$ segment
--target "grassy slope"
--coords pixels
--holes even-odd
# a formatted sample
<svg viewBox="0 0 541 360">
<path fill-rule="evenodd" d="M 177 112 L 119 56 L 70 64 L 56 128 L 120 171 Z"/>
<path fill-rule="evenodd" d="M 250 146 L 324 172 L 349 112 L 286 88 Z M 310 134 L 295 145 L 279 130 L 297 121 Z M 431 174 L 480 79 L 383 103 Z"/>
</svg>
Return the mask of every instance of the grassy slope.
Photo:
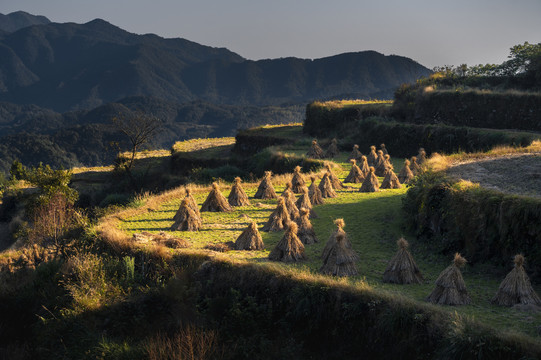
<svg viewBox="0 0 541 360">
<path fill-rule="evenodd" d="M 320 254 L 330 233 L 334 230 L 333 220 L 341 217 L 345 219 L 347 231 L 360 258 L 358 268 L 360 275 L 348 280 L 354 286 L 364 286 L 365 280 L 374 288 L 398 294 L 421 301 L 429 294 L 438 275 L 449 264 L 451 259 L 444 258 L 415 243 L 415 239 L 406 237 L 412 245 L 412 252 L 426 279 L 425 284 L 404 286 L 381 283 L 381 278 L 387 263 L 396 251 L 395 241 L 402 235 L 403 224 L 401 218 L 401 200 L 407 189 L 381 191 L 380 193 L 364 194 L 354 190 L 360 186 L 353 185 L 354 189 L 340 191 L 338 198 L 327 200 L 325 204 L 315 208 L 319 218 L 312 221 L 320 242 L 305 249 L 309 260 L 298 264 L 280 266 L 317 272 L 321 265 Z M 491 305 L 489 301 L 497 289 L 505 273 L 488 267 L 466 267 L 463 272 L 465 280 L 472 297 L 472 305 L 460 307 L 443 307 L 451 316 L 455 311 L 460 314 L 472 317 L 480 322 L 504 331 L 514 331 L 531 335 L 536 335 L 536 324 L 541 321 L 541 315 Z M 275 206 L 275 201 L 252 200 L 252 206 L 238 209 L 231 213 L 204 213 L 204 225 L 202 231 L 195 233 L 175 231 L 175 235 L 189 240 L 194 248 L 203 248 L 206 244 L 233 241 L 247 225 L 249 218 L 255 219 L 261 227 Z M 122 222 L 121 228 L 131 233 L 143 231 L 159 232 L 168 230 L 172 223 L 172 218 L 181 201 L 180 197 L 164 202 L 157 210 L 128 218 Z M 281 237 L 282 233 L 261 233 L 267 250 L 259 252 L 232 251 L 227 254 L 232 257 L 258 263 L 266 263 L 268 254 Z M 343 180 L 349 169 L 346 159 L 347 155 L 343 154 L 336 161 L 345 170 L 339 175 Z M 200 204 L 205 200 L 208 190 L 196 191 L 196 200 Z M 254 195 L 257 184 L 245 184 L 245 189 L 249 196 Z M 300 155 L 305 152 L 307 148 L 291 148 L 290 152 Z M 283 183 L 275 186 L 278 193 L 284 189 Z M 229 185 L 222 187 L 225 197 L 229 192 Z M 397 172 L 401 167 L 401 161 L 395 161 Z"/>
</svg>

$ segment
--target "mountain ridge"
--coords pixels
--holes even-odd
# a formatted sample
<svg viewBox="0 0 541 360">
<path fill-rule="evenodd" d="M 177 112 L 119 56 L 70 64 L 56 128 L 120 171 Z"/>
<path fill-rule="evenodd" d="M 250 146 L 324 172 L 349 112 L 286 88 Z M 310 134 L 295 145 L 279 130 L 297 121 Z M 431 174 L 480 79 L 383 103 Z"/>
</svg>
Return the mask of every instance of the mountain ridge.
<svg viewBox="0 0 541 360">
<path fill-rule="evenodd" d="M 132 95 L 153 96 L 180 103 L 201 100 L 214 103 L 236 105 L 277 105 L 285 103 L 305 103 L 315 99 L 325 99 L 346 93 L 366 99 L 380 93 L 390 98 L 394 88 L 405 82 L 411 82 L 430 73 L 427 68 L 410 59 L 393 55 L 387 56 L 373 51 L 351 52 L 318 59 L 281 58 L 277 59 L 249 60 L 227 49 L 210 47 L 180 38 L 163 38 L 154 34 L 133 34 L 102 19 L 95 19 L 84 24 L 68 23 L 52 23 L 31 26 L 0 36 L 0 100 L 20 104 L 34 104 L 60 112 L 91 108 Z"/>
<path fill-rule="evenodd" d="M 47 17 L 40 15 L 33 15 L 23 11 L 17 11 L 8 14 L 4 14 L 0 13 L 0 35 L 1 37 L 1 32 L 8 33 L 16 31 L 22 28 L 30 26 L 35 25 L 47 24 L 51 22 Z"/>
</svg>

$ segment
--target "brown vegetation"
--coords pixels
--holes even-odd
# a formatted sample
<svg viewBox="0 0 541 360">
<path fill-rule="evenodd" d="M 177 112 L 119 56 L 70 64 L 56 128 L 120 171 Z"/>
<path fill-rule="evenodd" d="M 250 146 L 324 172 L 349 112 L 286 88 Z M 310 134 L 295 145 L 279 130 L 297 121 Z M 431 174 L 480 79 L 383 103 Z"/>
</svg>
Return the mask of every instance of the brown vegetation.
<svg viewBox="0 0 541 360">
<path fill-rule="evenodd" d="M 324 157 L 324 153 L 322 149 L 318 144 L 316 139 L 315 138 L 312 142 L 311 148 L 309 150 L 306 155 L 307 157 L 315 159 L 323 159 Z"/>
<path fill-rule="evenodd" d="M 412 256 L 408 249 L 408 243 L 404 238 L 400 238 L 397 242 L 398 247 L 398 251 L 390 261 L 383 275 L 383 281 L 388 283 L 407 284 L 417 283 L 419 284 L 423 283 L 423 277 Z"/>
<path fill-rule="evenodd" d="M 299 198 L 296 203 L 296 205 L 299 210 L 303 208 L 304 208 L 308 209 L 310 213 L 309 216 L 311 218 L 318 218 L 317 214 L 314 212 L 311 201 L 310 200 L 308 188 L 304 187 L 303 192 L 303 193 Z"/>
<path fill-rule="evenodd" d="M 374 173 L 375 171 L 374 167 L 370 167 L 370 169 L 369 174 L 368 174 L 363 182 L 359 191 L 362 192 L 375 192 L 379 191 L 379 181 Z"/>
<path fill-rule="evenodd" d="M 400 182 L 398 178 L 392 169 L 388 168 L 386 172 L 380 188 L 383 189 L 398 189 L 402 187 Z"/>
<path fill-rule="evenodd" d="M 492 303 L 507 306 L 512 306 L 518 304 L 531 305 L 541 305 L 541 300 L 532 287 L 529 278 L 524 269 L 524 256 L 520 254 L 516 254 L 514 260 L 515 266 L 502 282 L 496 294 L 491 301 Z"/>
<path fill-rule="evenodd" d="M 294 170 L 294 173 L 291 182 L 292 187 L 292 191 L 297 194 L 302 193 L 302 188 L 305 187 L 305 181 L 303 177 L 300 172 L 301 171 L 301 167 L 300 166 L 296 166 Z"/>
<path fill-rule="evenodd" d="M 320 205 L 324 203 L 324 200 L 321 191 L 317 185 L 316 184 L 316 176 L 311 176 L 311 184 L 308 189 L 309 197 L 310 197 L 310 201 L 312 205 Z"/>
<path fill-rule="evenodd" d="M 332 158 L 337 157 L 340 153 L 337 144 L 337 139 L 335 138 L 334 137 L 331 141 L 331 143 L 325 153 L 325 157 L 328 158 Z"/>
<path fill-rule="evenodd" d="M 337 233 L 336 238 L 328 252 L 326 257 L 323 258 L 323 264 L 320 269 L 323 274 L 335 276 L 354 276 L 358 274 L 355 263 L 358 259 L 358 256 L 353 249 L 347 246 L 345 233 Z"/>
<path fill-rule="evenodd" d="M 289 212 L 286 206 L 284 198 L 279 198 L 277 207 L 270 216 L 266 224 L 263 226 L 262 231 L 280 231 L 284 229 L 289 221 L 290 221 L 290 217 Z"/>
<path fill-rule="evenodd" d="M 171 230 L 176 231 L 199 231 L 202 225 L 202 221 L 201 217 L 196 214 L 189 205 L 189 200 L 187 196 L 186 198 L 182 200 L 181 204 L 174 217 L 174 222 L 172 226 L 171 225 Z"/>
<path fill-rule="evenodd" d="M 278 198 L 275 191 L 271 181 L 271 174 L 273 174 L 269 171 L 265 171 L 265 175 L 259 186 L 254 198 L 259 199 L 274 199 Z"/>
<path fill-rule="evenodd" d="M 405 159 L 403 169 L 399 172 L 398 176 L 398 180 L 399 180 L 401 184 L 406 184 L 410 182 L 414 177 L 414 175 L 411 170 L 410 167 L 410 161 L 407 159 Z"/>
<path fill-rule="evenodd" d="M 207 211 L 212 212 L 226 212 L 233 210 L 224 195 L 221 193 L 217 183 L 214 182 L 212 185 L 212 189 L 204 202 L 201 207 L 201 212 Z"/>
<path fill-rule="evenodd" d="M 349 160 L 353 159 L 358 160 L 360 159 L 362 155 L 360 151 L 359 152 L 359 147 L 356 143 L 353 147 L 353 149 L 349 157 L 348 158 Z"/>
<path fill-rule="evenodd" d="M 298 227 L 296 223 L 291 221 L 288 222 L 286 231 L 281 239 L 274 248 L 269 255 L 269 259 L 273 261 L 292 262 L 300 261 L 305 259 L 304 253 L 305 249 L 303 244 L 298 237 L 297 234 Z"/>
<path fill-rule="evenodd" d="M 325 166 L 326 169 L 328 174 L 329 174 L 329 178 L 331 182 L 333 189 L 338 190 L 344 189 L 345 188 L 341 181 L 339 179 L 333 172 L 331 167 L 329 163 L 326 163 Z"/>
<path fill-rule="evenodd" d="M 332 233 L 327 242 L 322 252 L 322 259 L 324 259 L 328 257 L 329 253 L 334 246 L 338 234 L 343 234 L 345 237 L 344 241 L 344 245 L 348 248 L 351 248 L 351 243 L 348 237 L 346 232 L 343 230 L 345 226 L 345 222 L 343 219 L 339 218 L 334 220 L 334 223 L 337 227 L 337 229 Z"/>
<path fill-rule="evenodd" d="M 371 147 L 370 145 L 370 151 L 367 157 L 367 161 L 369 166 L 376 166 L 377 164 L 378 155 L 377 155 L 376 151 L 376 147 L 372 145 Z"/>
<path fill-rule="evenodd" d="M 314 229 L 309 219 L 310 210 L 306 208 L 300 208 L 300 215 L 297 221 L 298 226 L 298 230 L 297 234 L 299 238 L 304 245 L 309 245 L 318 242 L 318 240 Z"/>
<path fill-rule="evenodd" d="M 258 230 L 256 222 L 252 221 L 244 231 L 240 234 L 235 243 L 236 250 L 264 250 L 264 244 L 261 236 Z"/>
<path fill-rule="evenodd" d="M 241 185 L 241 179 L 238 177 L 236 177 L 230 193 L 228 197 L 228 203 L 232 206 L 249 206 L 250 204 L 248 197 L 243 189 Z"/>
<path fill-rule="evenodd" d="M 333 188 L 328 171 L 323 177 L 320 182 L 319 187 L 319 189 L 323 198 L 332 198 L 337 196 L 337 195 Z"/>
<path fill-rule="evenodd" d="M 427 301 L 437 304 L 444 305 L 468 305 L 471 301 L 467 291 L 466 286 L 459 268 L 465 266 L 466 260 L 458 253 L 456 253 L 452 264 L 440 274 L 435 283 L 436 287 L 427 298 Z"/>
<path fill-rule="evenodd" d="M 348 183 L 361 183 L 364 181 L 365 177 L 360 168 L 356 165 L 356 160 L 354 159 L 349 160 L 352 164 L 352 166 L 348 175 L 343 182 Z"/>
</svg>

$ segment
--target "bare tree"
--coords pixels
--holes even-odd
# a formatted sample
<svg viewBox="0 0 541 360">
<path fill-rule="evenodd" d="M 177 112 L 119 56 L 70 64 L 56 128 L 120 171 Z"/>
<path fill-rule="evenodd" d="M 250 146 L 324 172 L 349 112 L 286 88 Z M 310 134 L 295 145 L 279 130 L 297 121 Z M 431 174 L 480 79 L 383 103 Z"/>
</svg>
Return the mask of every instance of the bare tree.
<svg viewBox="0 0 541 360">
<path fill-rule="evenodd" d="M 141 148 L 151 140 L 153 136 L 157 134 L 162 126 L 162 121 L 158 118 L 154 116 L 145 114 L 141 112 L 128 115 L 120 115 L 112 119 L 113 124 L 123 133 L 128 137 L 131 147 L 131 155 L 127 162 L 124 166 L 128 172 L 131 170 L 137 153 Z"/>
</svg>

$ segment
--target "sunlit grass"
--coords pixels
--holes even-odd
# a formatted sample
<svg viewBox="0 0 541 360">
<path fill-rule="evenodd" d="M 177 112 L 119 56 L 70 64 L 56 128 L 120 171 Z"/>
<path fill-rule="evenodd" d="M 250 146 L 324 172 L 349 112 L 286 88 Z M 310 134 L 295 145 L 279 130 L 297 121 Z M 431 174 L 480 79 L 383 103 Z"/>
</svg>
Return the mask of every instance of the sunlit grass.
<svg viewBox="0 0 541 360">
<path fill-rule="evenodd" d="M 192 139 L 183 141 L 179 141 L 174 144 L 172 148 L 173 152 L 190 152 L 202 150 L 215 147 L 219 147 L 227 145 L 232 145 L 236 142 L 234 137 L 224 137 L 222 138 L 206 138 Z"/>
<path fill-rule="evenodd" d="M 306 247 L 307 261 L 294 264 L 270 263 L 267 258 L 269 253 L 281 238 L 284 232 L 269 233 L 261 232 L 265 247 L 264 251 L 230 251 L 223 255 L 237 260 L 269 265 L 291 271 L 304 273 L 306 277 L 320 277 L 318 271 L 322 263 L 320 256 L 327 240 L 335 227 L 332 220 L 343 217 L 346 224 L 345 228 L 360 259 L 357 266 L 360 275 L 342 280 L 353 286 L 367 287 L 393 295 L 424 302 L 425 297 L 430 293 L 440 272 L 450 264 L 451 259 L 431 252 L 429 248 L 406 234 L 402 216 L 401 203 L 407 189 L 386 190 L 376 193 L 361 193 L 357 191 L 360 185 L 348 184 L 351 188 L 338 191 L 339 197 L 326 200 L 325 204 L 314 207 L 319 218 L 311 220 L 320 242 Z M 485 264 L 477 267 L 468 266 L 462 271 L 472 299 L 472 305 L 457 307 L 439 307 L 452 315 L 455 311 L 459 314 L 473 317 L 480 322 L 504 331 L 515 331 L 531 335 L 536 335 L 536 326 L 541 320 L 541 314 L 525 312 L 489 304 L 504 275 Z M 187 240 L 192 244 L 192 249 L 203 249 L 206 245 L 234 241 L 253 219 L 261 228 L 276 205 L 276 200 L 251 200 L 251 206 L 236 209 L 229 213 L 203 213 L 203 229 L 198 232 L 172 232 L 172 234 Z M 388 262 L 396 250 L 396 240 L 404 234 L 411 245 L 411 250 L 426 280 L 423 284 L 404 286 L 382 283 L 382 275 Z M 157 206 L 156 210 L 127 217 L 120 223 L 120 227 L 129 233 L 145 231 L 155 232 L 168 231 L 180 202 L 180 197 L 171 199 Z M 343 154 L 337 159 L 343 170 L 339 176 L 344 179 L 350 167 L 345 161 L 347 154 Z M 208 193 L 207 189 L 199 188 L 194 196 L 200 206 Z M 245 190 L 251 198 L 255 192 L 257 184 L 245 184 Z M 223 185 L 222 191 L 226 197 L 229 193 L 229 185 Z M 396 160 L 395 167 L 398 172 L 402 166 L 400 159 Z M 284 186 L 280 184 L 275 186 L 278 193 L 283 192 Z"/>
<path fill-rule="evenodd" d="M 357 99 L 353 100 L 334 100 L 321 102 L 319 101 L 314 102 L 313 104 L 319 106 L 336 109 L 337 108 L 343 108 L 362 105 L 369 105 L 380 104 L 389 105 L 389 106 L 393 104 L 393 100 L 364 100 Z"/>
</svg>

